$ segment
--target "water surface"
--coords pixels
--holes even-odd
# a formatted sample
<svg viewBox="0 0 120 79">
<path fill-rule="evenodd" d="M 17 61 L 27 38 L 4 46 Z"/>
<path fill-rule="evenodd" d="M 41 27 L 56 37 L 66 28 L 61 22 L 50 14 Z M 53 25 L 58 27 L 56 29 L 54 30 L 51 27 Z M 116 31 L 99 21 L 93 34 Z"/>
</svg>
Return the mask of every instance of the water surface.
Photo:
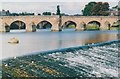
<svg viewBox="0 0 120 79">
<path fill-rule="evenodd" d="M 71 48 L 67 48 L 59 50 L 52 51 L 46 52 L 42 52 L 37 54 L 24 56 L 20 57 L 13 58 L 5 60 L 3 60 L 2 65 L 2 70 L 0 69 L 2 72 L 3 79 L 5 77 L 20 77 L 18 78 L 25 77 L 38 77 L 42 78 L 41 77 L 49 79 L 49 78 L 56 79 L 56 77 L 62 77 L 75 78 L 84 77 L 88 77 L 84 79 L 89 79 L 89 77 L 102 77 L 104 78 L 109 77 L 118 77 L 119 72 L 118 71 L 119 62 L 118 61 L 118 53 L 120 53 L 118 49 L 118 44 L 120 44 L 120 41 L 114 41 L 112 42 L 100 43 L 89 45 L 77 47 Z M 113 78 L 109 78 L 111 79 Z"/>
<path fill-rule="evenodd" d="M 75 31 L 72 29 L 68 29 L 70 30 L 64 30 L 61 32 L 52 32 L 49 30 L 37 30 L 37 32 L 33 32 L 17 31 L 12 31 L 9 33 L 0 33 L 1 37 L 0 37 L 2 40 L 0 44 L 2 49 L 0 49 L 2 51 L 2 55 L 1 59 L 3 59 L 16 56 L 20 56 L 30 54 L 36 53 L 42 51 L 47 51 L 51 50 L 64 48 L 71 47 L 81 46 L 91 43 L 103 42 L 108 41 L 114 40 L 118 39 L 118 31 Z M 12 38 L 15 37 L 18 39 L 19 39 L 20 43 L 18 44 L 10 44 L 7 42 L 11 39 L 9 38 Z"/>
</svg>

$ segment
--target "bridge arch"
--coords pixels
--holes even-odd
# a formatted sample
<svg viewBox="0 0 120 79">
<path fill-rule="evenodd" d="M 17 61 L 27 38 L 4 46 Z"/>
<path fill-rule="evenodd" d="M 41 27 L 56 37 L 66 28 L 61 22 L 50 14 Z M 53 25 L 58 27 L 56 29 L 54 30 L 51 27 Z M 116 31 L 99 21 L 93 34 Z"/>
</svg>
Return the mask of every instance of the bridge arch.
<svg viewBox="0 0 120 79">
<path fill-rule="evenodd" d="M 120 20 L 118 20 L 116 21 L 120 23 Z"/>
<path fill-rule="evenodd" d="M 118 25 L 120 26 L 120 20 L 117 20 Z"/>
<path fill-rule="evenodd" d="M 76 29 L 77 25 L 76 22 L 69 20 L 67 21 L 65 21 L 61 27 L 62 29 L 67 28 L 72 28 Z"/>
<path fill-rule="evenodd" d="M 10 30 L 19 29 L 26 29 L 26 25 L 25 22 L 24 22 L 20 20 L 15 20 L 17 21 L 13 21 L 10 25 Z"/>
<path fill-rule="evenodd" d="M 86 28 L 86 23 L 84 22 L 80 22 L 80 26 L 84 31 Z"/>
<path fill-rule="evenodd" d="M 120 26 L 120 20 L 116 20 L 118 21 L 113 22 L 111 26 L 111 27 L 115 27 L 119 28 Z"/>
<path fill-rule="evenodd" d="M 99 30 L 101 25 L 102 24 L 98 21 L 89 21 L 86 26 L 85 29 L 85 30 L 89 29 L 87 30 Z"/>
<path fill-rule="evenodd" d="M 44 21 L 40 21 L 37 25 L 37 29 L 51 29 L 53 25 L 52 23 L 46 20 L 42 20 Z"/>
<path fill-rule="evenodd" d="M 6 28 L 4 28 L 5 32 L 10 32 L 10 28 L 8 24 L 6 23 L 5 23 L 2 25 Z"/>
<path fill-rule="evenodd" d="M 98 21 L 89 21 L 88 24 L 92 24 L 90 23 L 96 24 L 100 26 L 101 26 L 101 23 Z"/>
</svg>

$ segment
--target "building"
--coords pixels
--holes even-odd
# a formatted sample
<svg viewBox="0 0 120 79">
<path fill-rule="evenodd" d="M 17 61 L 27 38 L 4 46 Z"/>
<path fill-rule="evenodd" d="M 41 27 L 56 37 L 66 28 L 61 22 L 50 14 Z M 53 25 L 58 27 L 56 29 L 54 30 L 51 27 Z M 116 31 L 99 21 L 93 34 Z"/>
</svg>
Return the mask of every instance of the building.
<svg viewBox="0 0 120 79">
<path fill-rule="evenodd" d="M 111 16 L 119 16 L 120 14 L 119 7 L 117 6 L 113 7 L 112 6 L 112 10 L 111 8 L 109 14 Z"/>
<path fill-rule="evenodd" d="M 119 15 L 119 11 L 110 11 L 110 16 L 118 16 Z"/>
<path fill-rule="evenodd" d="M 5 11 L 6 10 L 2 10 L 1 12 L 0 10 L 0 16 L 9 16 L 10 14 L 9 10 Z"/>
</svg>

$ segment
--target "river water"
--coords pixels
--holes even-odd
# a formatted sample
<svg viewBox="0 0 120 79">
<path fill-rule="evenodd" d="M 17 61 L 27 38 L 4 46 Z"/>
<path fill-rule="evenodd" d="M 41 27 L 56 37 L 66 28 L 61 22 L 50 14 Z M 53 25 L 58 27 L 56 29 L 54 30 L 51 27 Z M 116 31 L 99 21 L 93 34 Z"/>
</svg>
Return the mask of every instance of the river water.
<svg viewBox="0 0 120 79">
<path fill-rule="evenodd" d="M 9 33 L 2 33 L 0 34 L 1 36 L 0 38 L 2 39 L 1 44 L 2 47 L 0 47 L 2 52 L 2 57 L 0 59 L 5 59 L 10 57 L 19 56 L 30 54 L 36 53 L 42 51 L 46 51 L 51 50 L 64 48 L 71 47 L 81 46 L 91 43 L 95 43 L 109 41 L 118 39 L 118 31 L 75 31 L 72 29 L 67 29 L 69 30 L 64 30 L 61 32 L 52 32 L 49 30 L 37 30 L 37 32 L 25 32 L 24 30 L 18 31 L 19 30 L 14 30 Z M 13 38 L 14 37 L 18 39 L 19 39 L 19 44 L 10 44 L 7 42 L 11 39 L 9 38 Z"/>
<path fill-rule="evenodd" d="M 68 30 L 65 30 L 61 32 L 52 32 L 49 30 L 39 30 L 36 32 L 31 32 L 17 31 L 13 31 L 9 33 L 2 33 L 1 36 L 2 41 L 1 42 L 2 50 L 1 48 L 2 53 L 2 57 L 0 58 L 4 61 L 2 61 L 2 70 L 0 67 L 0 76 L 7 77 L 58 77 L 118 77 L 119 72 L 118 69 L 118 55 L 119 51 L 118 48 L 118 44 L 120 44 L 120 41 L 118 41 L 119 32 L 114 30 L 108 31 L 75 31 L 71 29 Z M 15 37 L 16 37 L 21 42 L 18 44 L 9 44 L 8 42 L 10 38 Z"/>
</svg>

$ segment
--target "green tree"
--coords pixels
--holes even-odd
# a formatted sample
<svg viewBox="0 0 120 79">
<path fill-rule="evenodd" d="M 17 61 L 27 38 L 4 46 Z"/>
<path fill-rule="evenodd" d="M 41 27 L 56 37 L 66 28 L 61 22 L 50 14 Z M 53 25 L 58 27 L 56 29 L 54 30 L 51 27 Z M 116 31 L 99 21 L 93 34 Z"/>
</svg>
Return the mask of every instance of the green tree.
<svg viewBox="0 0 120 79">
<path fill-rule="evenodd" d="M 46 15 L 51 15 L 51 12 L 44 12 L 41 14 Z"/>
<path fill-rule="evenodd" d="M 95 16 L 105 16 L 109 15 L 109 11 L 108 13 L 109 9 L 109 4 L 107 2 L 103 3 L 102 2 L 98 2 L 93 8 L 91 14 Z"/>
<path fill-rule="evenodd" d="M 102 12 L 102 2 L 98 2 L 95 6 L 94 5 L 91 11 L 91 15 L 96 16 L 100 16 L 100 15 Z"/>
<path fill-rule="evenodd" d="M 57 5 L 57 10 L 56 15 L 60 15 L 60 7 L 61 6 Z"/>
<path fill-rule="evenodd" d="M 108 17 L 109 13 L 109 4 L 110 3 L 106 2 L 104 3 L 103 4 L 103 9 L 102 7 L 103 11 L 103 14 L 102 15 L 106 16 L 107 15 Z"/>
<path fill-rule="evenodd" d="M 104 2 L 92 2 L 88 3 L 85 7 L 83 11 L 82 11 L 84 16 L 105 16 L 109 15 L 109 6 L 108 2 L 102 3 Z"/>
<path fill-rule="evenodd" d="M 93 8 L 96 4 L 96 2 L 91 2 L 86 5 L 85 6 L 84 10 L 82 10 L 84 16 L 90 16 L 91 14 L 91 12 Z"/>
</svg>

